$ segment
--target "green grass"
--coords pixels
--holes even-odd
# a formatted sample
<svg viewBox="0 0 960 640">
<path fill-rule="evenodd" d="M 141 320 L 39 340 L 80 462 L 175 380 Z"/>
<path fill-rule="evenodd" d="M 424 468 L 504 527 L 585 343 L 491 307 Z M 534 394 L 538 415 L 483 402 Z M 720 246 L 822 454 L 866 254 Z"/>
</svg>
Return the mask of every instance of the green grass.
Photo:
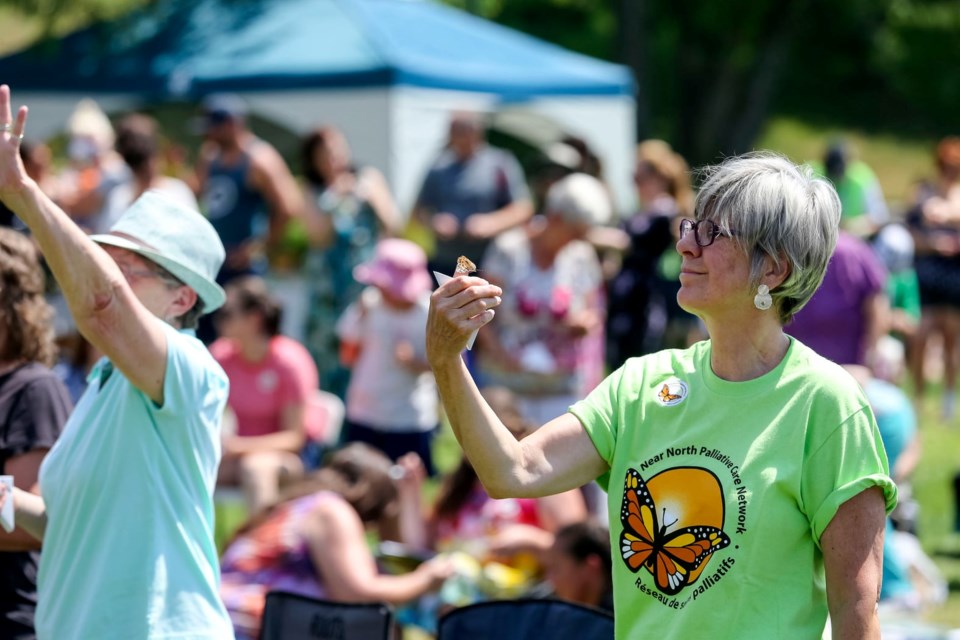
<svg viewBox="0 0 960 640">
<path fill-rule="evenodd" d="M 960 629 L 960 533 L 954 530 L 955 511 L 952 492 L 952 478 L 960 469 L 960 416 L 956 416 L 949 423 L 940 418 L 940 394 L 938 389 L 917 406 L 923 450 L 922 457 L 913 478 L 914 493 L 921 506 L 919 525 L 920 540 L 925 550 L 937 564 L 949 584 L 950 592 L 948 600 L 943 606 L 928 612 L 925 617 L 929 622 Z"/>
</svg>

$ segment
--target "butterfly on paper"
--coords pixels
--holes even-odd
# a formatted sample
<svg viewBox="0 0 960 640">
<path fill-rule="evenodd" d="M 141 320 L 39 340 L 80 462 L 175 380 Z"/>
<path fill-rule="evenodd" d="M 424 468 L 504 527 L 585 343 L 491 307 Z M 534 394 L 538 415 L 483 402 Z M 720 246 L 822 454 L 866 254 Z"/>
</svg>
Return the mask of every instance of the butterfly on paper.
<svg viewBox="0 0 960 640">
<path fill-rule="evenodd" d="M 687 526 L 667 534 L 667 529 L 675 523 L 660 523 L 655 502 L 640 474 L 635 469 L 628 469 L 625 480 L 624 496 L 621 511 L 621 522 L 623 526 L 620 542 L 620 550 L 623 561 L 633 573 L 645 568 L 653 575 L 658 589 L 666 595 L 675 595 L 689 584 L 691 574 L 716 551 L 730 545 L 730 539 L 720 528 L 706 525 Z"/>
</svg>

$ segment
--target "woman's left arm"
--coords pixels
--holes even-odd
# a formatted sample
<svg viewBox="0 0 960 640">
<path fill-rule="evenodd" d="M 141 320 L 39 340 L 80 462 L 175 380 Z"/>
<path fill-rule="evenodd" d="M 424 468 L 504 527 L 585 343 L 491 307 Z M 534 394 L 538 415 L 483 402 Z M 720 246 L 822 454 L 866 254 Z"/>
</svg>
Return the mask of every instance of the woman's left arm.
<svg viewBox="0 0 960 640">
<path fill-rule="evenodd" d="M 882 553 L 885 525 L 885 499 L 880 487 L 870 487 L 842 504 L 821 536 L 821 545 L 826 573 L 826 585 L 833 640 L 880 640 L 880 630 L 877 609 L 882 573 Z"/>
</svg>

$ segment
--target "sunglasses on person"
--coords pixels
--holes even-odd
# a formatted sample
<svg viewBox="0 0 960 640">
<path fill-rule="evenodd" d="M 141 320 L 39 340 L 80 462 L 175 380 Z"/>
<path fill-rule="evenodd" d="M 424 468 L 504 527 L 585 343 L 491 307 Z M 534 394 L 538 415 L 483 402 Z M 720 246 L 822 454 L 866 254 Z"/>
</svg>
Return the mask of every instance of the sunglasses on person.
<svg viewBox="0 0 960 640">
<path fill-rule="evenodd" d="M 680 238 L 683 239 L 692 231 L 696 242 L 699 247 L 706 247 L 712 245 L 717 236 L 732 237 L 736 235 L 736 231 L 732 230 L 724 230 L 712 220 L 706 219 L 696 221 L 689 219 L 682 219 L 680 225 Z"/>
</svg>

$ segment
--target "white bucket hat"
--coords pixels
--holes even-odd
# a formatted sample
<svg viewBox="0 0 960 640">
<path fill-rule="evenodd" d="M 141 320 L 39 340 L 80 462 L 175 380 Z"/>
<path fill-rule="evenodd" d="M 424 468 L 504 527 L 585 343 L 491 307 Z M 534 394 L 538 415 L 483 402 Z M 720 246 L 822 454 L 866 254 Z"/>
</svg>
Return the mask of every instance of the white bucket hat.
<svg viewBox="0 0 960 640">
<path fill-rule="evenodd" d="M 225 258 L 225 250 L 217 232 L 203 215 L 170 199 L 155 191 L 148 191 L 135 201 L 106 233 L 91 236 L 92 241 L 129 250 L 159 265 L 195 291 L 204 304 L 204 313 L 209 313 L 222 306 L 226 298 L 225 290 L 216 283 L 216 278 Z"/>
</svg>

